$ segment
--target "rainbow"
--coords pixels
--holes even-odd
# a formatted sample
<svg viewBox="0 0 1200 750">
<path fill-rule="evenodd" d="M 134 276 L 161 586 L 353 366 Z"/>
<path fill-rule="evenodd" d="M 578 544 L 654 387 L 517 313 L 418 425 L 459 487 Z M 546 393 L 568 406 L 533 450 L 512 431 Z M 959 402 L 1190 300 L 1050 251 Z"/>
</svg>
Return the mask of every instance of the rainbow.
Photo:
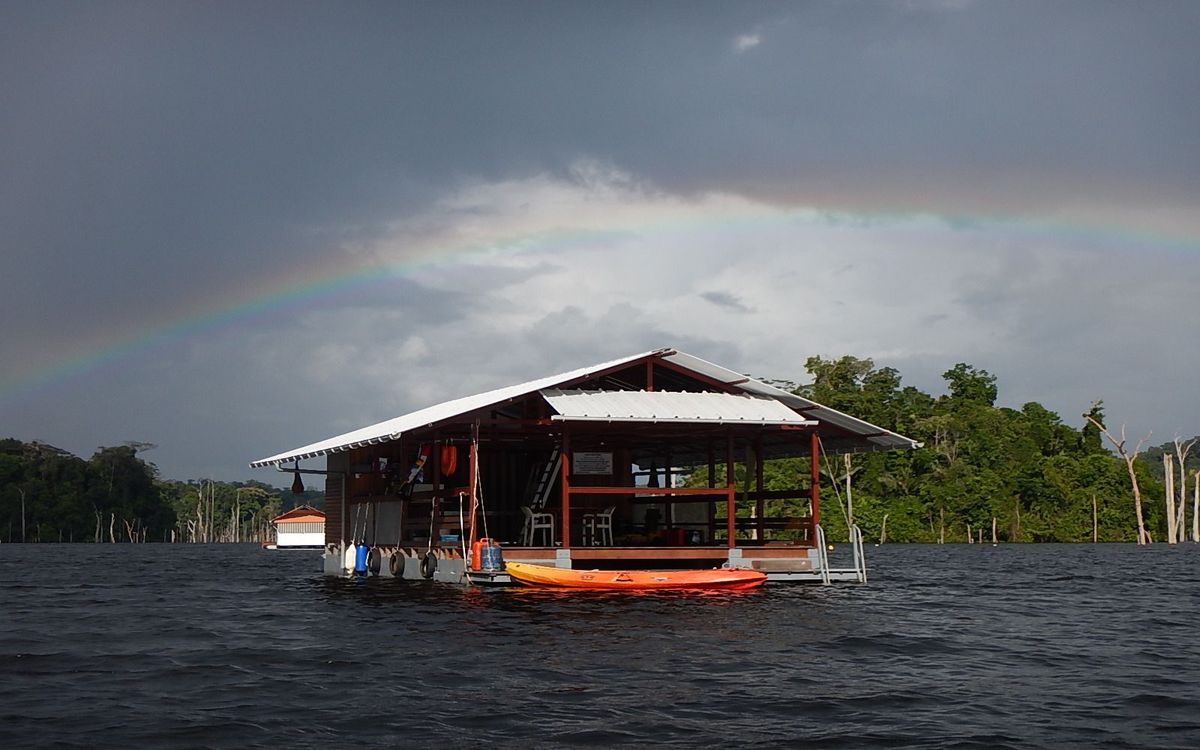
<svg viewBox="0 0 1200 750">
<path fill-rule="evenodd" d="M 889 211 L 863 212 L 815 208 L 791 209 L 747 203 L 718 215 L 672 211 L 665 216 L 649 214 L 608 229 L 557 229 L 426 250 L 399 261 L 366 260 L 348 265 L 345 257 L 337 253 L 337 264 L 324 261 L 302 268 L 285 271 L 250 288 L 229 290 L 222 296 L 206 299 L 203 304 L 166 312 L 156 321 L 106 336 L 101 340 L 75 343 L 73 351 L 58 354 L 54 362 L 0 381 L 0 405 L 26 399 L 48 388 L 166 343 L 185 339 L 289 309 L 295 309 L 363 287 L 409 276 L 422 270 L 478 260 L 499 254 L 559 252 L 634 236 L 652 240 L 680 234 L 721 232 L 727 235 L 776 227 L 807 225 L 876 227 L 883 226 L 935 226 L 947 231 L 987 231 L 999 229 L 1020 235 L 1051 238 L 1120 251 L 1129 247 L 1190 254 L 1200 250 L 1200 237 L 1149 231 L 1135 228 L 1010 216 Z"/>
</svg>

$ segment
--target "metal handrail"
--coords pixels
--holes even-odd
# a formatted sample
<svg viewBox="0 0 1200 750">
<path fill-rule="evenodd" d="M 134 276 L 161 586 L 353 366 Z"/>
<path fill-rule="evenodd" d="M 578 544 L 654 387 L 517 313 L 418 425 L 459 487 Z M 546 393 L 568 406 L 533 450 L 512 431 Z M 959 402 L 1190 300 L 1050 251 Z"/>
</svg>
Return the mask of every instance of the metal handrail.
<svg viewBox="0 0 1200 750">
<path fill-rule="evenodd" d="M 816 547 L 818 551 L 818 564 L 820 568 L 822 583 L 827 585 L 831 583 L 829 571 L 829 563 L 827 545 L 824 531 L 820 524 L 815 524 L 815 537 Z"/>
<path fill-rule="evenodd" d="M 855 524 L 850 527 L 849 533 L 852 546 L 855 572 L 859 583 L 866 583 L 867 579 L 867 575 L 865 559 L 865 555 L 863 547 L 863 535 L 860 528 Z"/>
</svg>

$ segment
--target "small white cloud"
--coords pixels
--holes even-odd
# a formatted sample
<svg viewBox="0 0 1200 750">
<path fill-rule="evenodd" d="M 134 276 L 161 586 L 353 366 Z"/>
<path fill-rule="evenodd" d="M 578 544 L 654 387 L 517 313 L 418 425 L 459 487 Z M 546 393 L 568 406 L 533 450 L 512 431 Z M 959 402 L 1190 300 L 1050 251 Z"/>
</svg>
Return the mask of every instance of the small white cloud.
<svg viewBox="0 0 1200 750">
<path fill-rule="evenodd" d="M 735 53 L 744 53 L 751 49 L 760 45 L 762 40 L 761 35 L 756 33 L 754 34 L 743 34 L 736 37 L 733 43 L 733 49 Z"/>
</svg>

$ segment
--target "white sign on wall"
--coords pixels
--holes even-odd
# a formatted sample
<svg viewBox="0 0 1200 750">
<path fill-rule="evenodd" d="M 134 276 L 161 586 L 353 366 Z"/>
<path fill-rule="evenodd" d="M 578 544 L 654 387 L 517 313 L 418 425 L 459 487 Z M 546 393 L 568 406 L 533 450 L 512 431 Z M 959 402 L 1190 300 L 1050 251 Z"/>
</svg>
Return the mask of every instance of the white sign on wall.
<svg viewBox="0 0 1200 750">
<path fill-rule="evenodd" d="M 613 452 L 574 452 L 572 468 L 574 475 L 613 475 Z"/>
</svg>

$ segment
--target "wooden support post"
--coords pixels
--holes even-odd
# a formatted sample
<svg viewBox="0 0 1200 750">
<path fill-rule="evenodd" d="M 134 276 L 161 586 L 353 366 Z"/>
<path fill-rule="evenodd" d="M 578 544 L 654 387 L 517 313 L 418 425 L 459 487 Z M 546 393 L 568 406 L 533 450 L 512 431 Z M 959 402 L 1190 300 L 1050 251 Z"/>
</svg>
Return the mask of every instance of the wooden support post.
<svg viewBox="0 0 1200 750">
<path fill-rule="evenodd" d="M 653 365 L 653 360 L 646 360 L 645 385 L 645 390 L 648 392 L 654 392 Z"/>
<path fill-rule="evenodd" d="M 819 459 L 820 441 L 818 434 L 815 430 L 811 435 L 810 444 L 810 478 L 811 482 L 810 493 L 812 523 L 814 527 L 820 523 L 820 491 L 819 487 L 820 469 Z"/>
<path fill-rule="evenodd" d="M 707 487 L 711 488 L 715 488 L 716 475 L 715 454 L 715 449 L 711 436 L 708 441 L 707 449 L 708 469 L 708 480 Z M 712 544 L 715 540 L 716 530 L 716 502 L 711 501 L 707 503 L 708 517 L 708 542 Z"/>
<path fill-rule="evenodd" d="M 760 435 L 756 440 L 754 449 L 755 459 L 756 487 L 757 496 L 755 507 L 755 514 L 757 519 L 756 538 L 760 542 L 765 540 L 765 502 L 762 495 L 764 490 L 764 461 L 762 453 L 762 439 Z"/>
<path fill-rule="evenodd" d="M 570 525 L 570 496 L 571 490 L 569 480 L 571 456 L 570 451 L 570 433 L 568 428 L 564 426 L 561 442 L 561 522 L 560 537 L 563 549 L 570 549 L 571 544 Z"/>
<path fill-rule="evenodd" d="M 736 547 L 736 505 L 735 501 L 736 493 L 734 458 L 734 439 L 731 431 L 727 435 L 726 460 L 726 492 L 728 548 Z"/>
<path fill-rule="evenodd" d="M 477 525 L 478 503 L 477 477 L 479 430 L 479 422 L 475 421 L 472 426 L 471 434 L 472 438 L 469 448 L 469 455 L 468 468 L 469 472 L 468 485 L 468 492 L 470 496 L 470 544 L 469 549 L 474 549 L 474 544 L 478 538 Z"/>
<path fill-rule="evenodd" d="M 440 456 L 441 441 L 438 434 L 434 433 L 430 454 L 426 465 L 432 464 L 431 478 L 432 486 L 431 514 L 436 514 L 431 527 L 434 536 L 431 542 L 440 539 L 442 520 L 442 498 L 440 469 L 441 465 Z M 460 534 L 464 532 L 460 528 Z"/>
</svg>

